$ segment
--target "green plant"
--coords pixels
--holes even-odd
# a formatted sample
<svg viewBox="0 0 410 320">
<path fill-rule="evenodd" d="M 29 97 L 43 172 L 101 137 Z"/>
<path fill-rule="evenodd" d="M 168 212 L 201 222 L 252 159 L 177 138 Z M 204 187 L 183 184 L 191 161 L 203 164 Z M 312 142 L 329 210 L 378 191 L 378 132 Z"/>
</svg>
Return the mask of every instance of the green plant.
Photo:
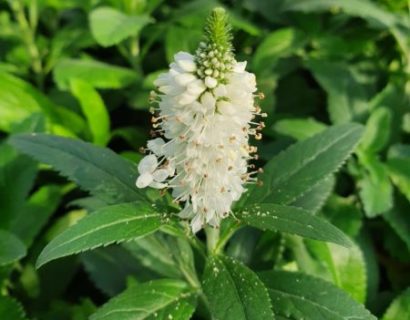
<svg viewBox="0 0 410 320">
<path fill-rule="evenodd" d="M 410 313 L 408 309 L 410 223 L 407 214 L 410 205 L 409 88 L 410 56 L 408 3 L 404 1 L 263 0 L 225 1 L 145 1 L 141 0 L 37 1 L 12 0 L 0 2 L 0 292 L 0 318 L 11 319 L 261 319 L 376 319 L 406 319 Z M 238 60 L 246 60 L 266 98 L 260 101 L 261 113 L 267 113 L 263 140 L 257 141 L 262 185 L 251 184 L 219 227 L 193 234 L 189 222 L 176 216 L 181 209 L 168 192 L 137 188 L 139 149 L 148 138 L 148 102 L 155 80 L 178 51 L 194 52 L 201 40 L 204 23 L 211 9 L 223 4 L 233 28 L 235 54 Z M 210 41 L 230 42 L 220 25 L 208 30 Z"/>
</svg>

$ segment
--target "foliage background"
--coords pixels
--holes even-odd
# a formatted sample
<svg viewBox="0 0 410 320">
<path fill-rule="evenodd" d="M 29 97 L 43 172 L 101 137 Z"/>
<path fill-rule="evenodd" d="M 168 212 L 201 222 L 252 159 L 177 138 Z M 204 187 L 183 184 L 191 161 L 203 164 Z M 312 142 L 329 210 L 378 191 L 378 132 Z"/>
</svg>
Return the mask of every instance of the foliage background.
<svg viewBox="0 0 410 320">
<path fill-rule="evenodd" d="M 269 115 L 259 151 L 262 164 L 296 141 L 304 140 L 333 124 L 357 122 L 367 125 L 364 136 L 354 155 L 335 178 L 329 179 L 322 184 L 320 204 L 321 214 L 356 240 L 358 246 L 348 253 L 331 245 L 244 229 L 230 243 L 227 253 L 256 269 L 273 268 L 303 271 L 335 283 L 381 318 L 388 320 L 410 317 L 409 303 L 410 269 L 410 39 L 409 1 L 404 0 L 239 0 L 235 1 L 133 0 L 2 0 L 0 6 L 0 194 L 0 250 L 7 251 L 9 238 L 16 235 L 22 242 L 14 251 L 19 255 L 0 260 L 0 311 L 17 312 L 10 319 L 22 319 L 23 308 L 30 319 L 85 319 L 110 297 L 121 291 L 132 274 L 138 281 L 154 278 L 164 272 L 175 273 L 164 248 L 158 247 L 153 239 L 133 245 L 107 247 L 88 253 L 55 261 L 38 270 L 34 264 L 44 244 L 100 204 L 44 165 L 40 165 L 5 143 L 10 134 L 24 132 L 44 132 L 78 138 L 110 148 L 135 162 L 142 158 L 137 149 L 145 144 L 150 130 L 148 99 L 155 77 L 166 68 L 175 53 L 181 50 L 193 52 L 201 38 L 203 24 L 210 10 L 217 5 L 226 6 L 233 23 L 237 60 L 248 60 L 248 68 L 257 75 L 259 87 L 266 97 L 261 106 Z M 385 314 L 390 303 L 403 292 L 400 296 Z"/>
</svg>

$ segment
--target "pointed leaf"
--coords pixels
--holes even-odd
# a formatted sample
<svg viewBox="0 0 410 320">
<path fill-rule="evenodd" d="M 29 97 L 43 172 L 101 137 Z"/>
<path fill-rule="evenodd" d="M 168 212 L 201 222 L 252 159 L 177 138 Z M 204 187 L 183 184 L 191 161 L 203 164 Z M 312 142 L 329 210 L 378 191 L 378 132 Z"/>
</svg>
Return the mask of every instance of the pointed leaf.
<svg viewBox="0 0 410 320">
<path fill-rule="evenodd" d="M 335 243 L 347 247 L 351 245 L 351 241 L 344 233 L 322 218 L 313 215 L 307 211 L 296 207 L 265 203 L 249 205 L 237 213 L 237 217 L 247 224 L 263 230 L 271 230 L 294 234 L 307 238 Z"/>
<path fill-rule="evenodd" d="M 90 12 L 90 25 L 92 34 L 99 44 L 105 47 L 114 45 L 131 36 L 137 35 L 142 28 L 151 21 L 150 17 L 146 15 L 134 16 L 129 16 L 119 11 L 109 7 L 100 7 Z"/>
<path fill-rule="evenodd" d="M 410 313 L 410 288 L 409 288 L 395 299 L 389 307 L 386 312 L 382 319 L 383 320 L 393 320 L 406 319 L 409 317 Z"/>
<path fill-rule="evenodd" d="M 110 121 L 109 114 L 103 100 L 99 94 L 89 83 L 79 79 L 72 79 L 70 82 L 70 88 L 72 93 L 79 101 L 83 112 L 86 118 L 93 137 L 93 141 L 95 144 L 105 146 L 109 140 L 110 134 Z"/>
<path fill-rule="evenodd" d="M 212 315 L 215 319 L 234 320 L 270 320 L 274 319 L 270 301 L 266 289 L 255 273 L 239 262 L 229 257 L 216 256 L 210 258 L 205 269 L 203 279 L 203 288 L 209 302 Z"/>
<path fill-rule="evenodd" d="M 308 320 L 376 320 L 376 318 L 360 304 L 354 300 L 342 290 L 323 280 L 299 273 L 294 272 L 276 271 L 266 271 L 259 274 L 262 281 L 267 287 L 275 312 L 279 315 L 298 319 L 302 318 Z"/>
<path fill-rule="evenodd" d="M 266 164 L 264 172 L 260 177 L 264 186 L 254 188 L 249 194 L 245 201 L 248 203 L 269 202 L 281 204 L 290 204 L 326 177 L 338 169 L 350 154 L 360 139 L 362 131 L 362 126 L 355 124 L 345 124 L 332 127 L 312 137 L 297 143 L 278 155 Z"/>
<path fill-rule="evenodd" d="M 4 230 L 0 230 L 0 266 L 3 266 L 9 264 L 18 260 L 26 255 L 26 249 L 23 243 L 16 236 L 9 232 Z"/>
<path fill-rule="evenodd" d="M 99 61 L 89 60 L 63 59 L 54 67 L 53 74 L 54 80 L 60 89 L 65 89 L 69 88 L 69 83 L 71 79 L 80 79 L 87 82 L 95 88 L 108 89 L 118 89 L 133 83 L 137 78 L 137 74 L 131 70 L 121 67 L 104 63 Z"/>
<path fill-rule="evenodd" d="M 178 280 L 156 280 L 146 283 L 133 285 L 101 307 L 98 311 L 91 316 L 89 320 L 139 320 L 150 319 L 167 320 L 171 319 L 180 320 L 186 320 L 190 319 L 195 309 L 195 301 L 196 291 L 188 287 L 186 283 Z"/>
<path fill-rule="evenodd" d="M 90 192 L 97 197 L 110 204 L 140 200 L 144 200 L 145 196 L 140 190 L 135 187 L 135 178 L 138 176 L 136 166 L 116 154 L 111 150 L 99 147 L 77 140 L 49 135 L 43 134 L 32 134 L 30 135 L 20 135 L 12 136 L 10 141 L 16 148 L 40 161 L 51 165 L 63 175 L 76 183 L 82 188 Z"/>
<path fill-rule="evenodd" d="M 85 217 L 52 240 L 44 249 L 41 253 L 37 261 L 37 268 L 52 260 L 91 249 L 141 237 L 151 233 L 158 229 L 161 225 L 161 214 L 156 211 L 152 206 L 134 203 L 116 205 L 97 210 L 93 213 Z"/>
<path fill-rule="evenodd" d="M 323 206 L 333 190 L 335 183 L 335 178 L 332 174 L 318 183 L 313 187 L 294 201 L 292 205 L 306 210 L 315 213 L 319 211 Z"/>
</svg>

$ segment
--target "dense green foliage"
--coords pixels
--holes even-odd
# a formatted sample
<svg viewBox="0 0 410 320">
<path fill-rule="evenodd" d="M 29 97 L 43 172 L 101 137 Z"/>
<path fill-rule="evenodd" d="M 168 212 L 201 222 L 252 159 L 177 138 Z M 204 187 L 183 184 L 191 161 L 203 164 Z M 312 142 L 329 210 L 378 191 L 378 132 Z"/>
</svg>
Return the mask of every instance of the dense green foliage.
<svg viewBox="0 0 410 320">
<path fill-rule="evenodd" d="M 405 0 L 91 0 L 0 0 L 0 320 L 24 320 L 229 319 L 242 320 L 285 319 L 332 320 L 363 319 L 404 320 L 410 317 L 410 2 Z M 168 194 L 135 187 L 140 146 L 144 146 L 150 132 L 148 99 L 155 77 L 168 66 L 177 51 L 194 52 L 203 37 L 203 26 L 211 10 L 218 5 L 224 7 L 229 15 L 237 61 L 248 61 L 247 69 L 256 74 L 259 90 L 266 95 L 260 106 L 268 114 L 263 140 L 257 142 L 263 186 L 252 185 L 218 230 L 209 229 L 192 236 L 188 223 L 175 216 L 179 209 Z M 230 42 L 222 33 L 217 41 Z"/>
</svg>

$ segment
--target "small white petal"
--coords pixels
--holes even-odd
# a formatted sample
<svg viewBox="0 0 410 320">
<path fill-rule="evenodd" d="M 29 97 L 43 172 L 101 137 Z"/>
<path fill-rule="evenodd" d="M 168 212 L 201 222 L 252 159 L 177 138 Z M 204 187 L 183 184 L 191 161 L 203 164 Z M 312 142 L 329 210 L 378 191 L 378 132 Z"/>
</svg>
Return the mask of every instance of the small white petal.
<svg viewBox="0 0 410 320">
<path fill-rule="evenodd" d="M 208 88 L 212 88 L 216 87 L 218 83 L 216 79 L 212 77 L 208 76 L 205 79 L 205 84 Z"/>
<path fill-rule="evenodd" d="M 191 221 L 191 227 L 192 231 L 194 234 L 201 230 L 203 226 L 203 222 L 201 217 L 200 214 L 197 214 Z"/>
<path fill-rule="evenodd" d="M 154 181 L 150 183 L 149 186 L 156 189 L 162 189 L 166 187 L 167 185 L 167 184 Z"/>
<path fill-rule="evenodd" d="M 201 102 L 203 106 L 206 110 L 210 110 L 215 108 L 216 99 L 215 98 L 210 92 L 205 92 L 201 98 Z"/>
<path fill-rule="evenodd" d="M 178 215 L 180 218 L 185 219 L 189 219 L 193 217 L 194 215 L 194 213 L 191 206 L 189 205 L 185 205 L 184 209 L 179 212 Z"/>
<path fill-rule="evenodd" d="M 206 90 L 206 86 L 204 84 L 202 80 L 198 79 L 199 80 L 194 81 L 189 84 L 187 88 L 187 92 L 191 93 L 192 94 L 200 95 L 202 92 Z"/>
<path fill-rule="evenodd" d="M 194 57 L 188 53 L 184 52 L 178 52 L 174 57 L 175 60 L 179 67 L 180 66 L 184 71 L 189 72 L 194 72 L 196 69 L 196 65 L 194 61 Z"/>
<path fill-rule="evenodd" d="M 142 173 L 138 178 L 136 182 L 136 186 L 139 188 L 144 188 L 148 186 L 153 180 L 153 176 L 149 173 Z"/>
<path fill-rule="evenodd" d="M 150 140 L 147 142 L 147 146 L 149 150 L 150 150 L 155 154 L 159 156 L 163 155 L 164 152 L 163 147 L 165 144 L 164 140 L 161 138 L 157 138 Z"/>
<path fill-rule="evenodd" d="M 154 155 L 147 155 L 139 162 L 138 166 L 138 170 L 140 174 L 149 173 L 151 174 L 156 168 L 158 164 L 157 157 Z"/>
<path fill-rule="evenodd" d="M 247 63 L 246 61 L 242 62 L 237 62 L 233 67 L 233 71 L 236 72 L 244 72 L 246 67 Z"/>
<path fill-rule="evenodd" d="M 153 177 L 156 182 L 162 182 L 168 177 L 169 173 L 170 172 L 166 169 L 161 169 L 154 171 L 153 176 Z"/>
<path fill-rule="evenodd" d="M 182 86 L 186 86 L 187 85 L 191 82 L 196 80 L 197 79 L 193 74 L 187 73 L 182 73 L 184 74 L 180 74 L 176 76 L 175 77 L 175 82 Z"/>
<path fill-rule="evenodd" d="M 181 95 L 179 101 L 178 99 L 179 104 L 184 105 L 190 104 L 190 103 L 194 102 L 197 98 L 197 96 L 192 94 L 186 93 L 185 93 Z"/>
<path fill-rule="evenodd" d="M 218 104 L 218 110 L 221 114 L 226 115 L 231 115 L 235 114 L 236 109 L 235 108 L 232 104 L 226 101 L 219 101 Z"/>
</svg>

